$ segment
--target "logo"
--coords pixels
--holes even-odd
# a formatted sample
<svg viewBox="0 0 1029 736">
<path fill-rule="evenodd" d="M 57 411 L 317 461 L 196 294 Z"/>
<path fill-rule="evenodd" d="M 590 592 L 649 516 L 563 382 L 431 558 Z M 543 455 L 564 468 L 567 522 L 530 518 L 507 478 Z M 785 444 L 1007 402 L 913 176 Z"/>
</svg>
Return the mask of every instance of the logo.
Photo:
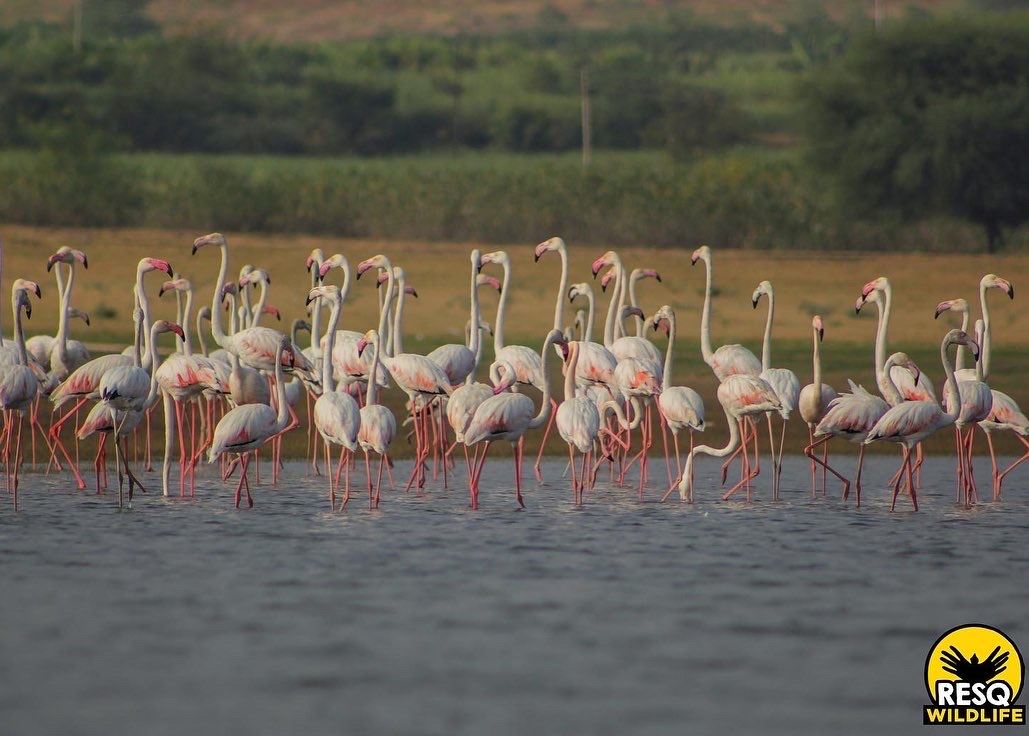
<svg viewBox="0 0 1029 736">
<path fill-rule="evenodd" d="M 1024 725 L 1026 721 L 1026 707 L 1016 703 L 1023 686 L 1024 662 L 1021 653 L 1013 641 L 998 629 L 982 624 L 966 624 L 947 631 L 935 643 L 928 653 L 925 665 L 926 688 L 932 703 L 923 707 L 923 724 L 928 725 Z"/>
</svg>

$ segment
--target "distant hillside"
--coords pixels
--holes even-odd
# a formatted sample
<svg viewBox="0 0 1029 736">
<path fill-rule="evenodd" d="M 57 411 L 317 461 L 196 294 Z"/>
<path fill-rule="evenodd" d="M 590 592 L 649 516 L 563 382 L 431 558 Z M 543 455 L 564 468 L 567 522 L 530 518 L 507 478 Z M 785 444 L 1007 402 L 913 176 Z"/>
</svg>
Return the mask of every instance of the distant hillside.
<svg viewBox="0 0 1029 736">
<path fill-rule="evenodd" d="M 784 20 L 819 8 L 836 19 L 872 15 L 875 0 L 829 0 L 809 3 L 802 0 L 447 0 L 443 2 L 416 0 L 204 0 L 81 0 L 84 14 L 111 12 L 111 8 L 144 6 L 147 16 L 170 33 L 192 33 L 215 29 L 237 37 L 274 39 L 289 42 L 364 38 L 394 33 L 415 34 L 499 33 L 512 30 L 563 25 L 589 29 L 611 28 L 636 23 L 659 23 L 671 14 L 692 13 L 702 19 L 728 24 L 747 21 L 776 27 Z M 1 0 L 0 24 L 8 25 L 25 19 L 69 24 L 75 0 Z M 880 0 L 886 19 L 900 17 L 913 10 L 932 10 L 967 5 L 963 0 Z"/>
</svg>

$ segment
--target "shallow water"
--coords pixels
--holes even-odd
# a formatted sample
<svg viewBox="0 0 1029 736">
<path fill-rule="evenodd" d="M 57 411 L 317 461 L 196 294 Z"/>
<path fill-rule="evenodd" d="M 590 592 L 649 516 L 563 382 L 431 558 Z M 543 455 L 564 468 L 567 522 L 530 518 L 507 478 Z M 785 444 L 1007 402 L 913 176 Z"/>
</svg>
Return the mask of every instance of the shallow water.
<svg viewBox="0 0 1029 736">
<path fill-rule="evenodd" d="M 788 460 L 781 503 L 766 502 L 767 475 L 758 480 L 755 504 L 719 503 L 714 483 L 715 461 L 700 464 L 696 505 L 636 503 L 634 491 L 601 484 L 583 508 L 572 508 L 559 461 L 548 462 L 543 486 L 527 480 L 527 510 L 514 510 L 509 460 L 500 453 L 484 472 L 480 512 L 469 512 L 464 484 L 420 496 L 387 492 L 379 512 L 358 495 L 346 513 L 329 513 L 322 479 L 305 478 L 303 465 L 288 466 L 280 489 L 256 488 L 253 511 L 234 511 L 229 488 L 205 476 L 196 502 L 137 495 L 132 511 L 118 513 L 115 497 L 67 491 L 67 482 L 26 475 L 19 514 L 0 498 L 0 732 L 7 734 L 524 733 L 898 733 L 920 731 L 924 657 L 938 635 L 952 626 L 974 620 L 998 626 L 1026 647 L 1029 595 L 1021 584 L 1029 523 L 1025 472 L 1008 477 L 1004 501 L 967 511 L 954 506 L 953 463 L 943 458 L 928 460 L 918 515 L 903 500 L 892 515 L 882 489 L 895 461 L 870 459 L 862 510 L 842 505 L 834 484 L 827 499 L 810 500 L 806 467 L 796 458 Z"/>
</svg>

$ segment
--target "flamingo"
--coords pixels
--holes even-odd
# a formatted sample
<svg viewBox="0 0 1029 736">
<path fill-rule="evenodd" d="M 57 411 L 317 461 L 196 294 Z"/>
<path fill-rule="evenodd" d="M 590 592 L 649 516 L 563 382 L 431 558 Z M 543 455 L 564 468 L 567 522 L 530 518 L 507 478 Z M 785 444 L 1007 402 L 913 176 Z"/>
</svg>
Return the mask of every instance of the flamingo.
<svg viewBox="0 0 1029 736">
<path fill-rule="evenodd" d="M 590 465 L 590 455 L 600 430 L 600 418 L 597 406 L 592 400 L 584 395 L 576 395 L 576 365 L 579 359 L 580 345 L 578 341 L 565 342 L 568 352 L 565 364 L 564 400 L 558 407 L 555 422 L 560 436 L 568 444 L 574 504 L 581 504 L 583 491 L 587 484 L 587 476 Z M 581 454 L 582 460 L 580 476 L 577 481 L 575 473 L 575 450 Z"/>
<path fill-rule="evenodd" d="M 944 407 L 949 409 L 952 403 L 960 402 L 960 411 L 955 423 L 955 447 L 957 462 L 957 496 L 959 501 L 963 492 L 966 509 L 971 506 L 979 494 L 974 478 L 973 459 L 973 432 L 978 423 L 988 418 L 992 410 L 993 398 L 990 388 L 983 378 L 983 365 L 981 359 L 974 370 L 955 369 L 955 373 L 958 395 L 953 394 L 944 389 Z M 962 323 L 967 327 L 968 317 L 968 305 L 965 299 L 955 299 L 942 302 L 936 307 L 934 318 L 938 319 L 945 311 L 954 311 L 963 314 Z M 978 344 L 983 345 L 984 322 L 980 319 L 976 321 L 975 337 Z M 954 365 L 960 360 L 963 349 L 959 348 Z"/>
<path fill-rule="evenodd" d="M 420 488 L 424 483 L 423 464 L 429 453 L 428 427 L 420 428 L 421 416 L 427 410 L 419 407 L 419 399 L 431 400 L 436 397 L 448 395 L 453 391 L 446 375 L 436 363 L 422 355 L 398 352 L 390 356 L 385 350 L 381 356 L 378 349 L 375 354 L 400 388 L 407 394 L 411 405 L 412 419 L 415 423 L 417 451 L 415 465 L 409 485 L 416 480 Z M 387 306 L 392 302 L 395 286 L 395 277 L 392 265 L 387 257 L 380 254 L 359 263 L 357 270 L 357 278 L 373 267 L 385 271 L 388 277 L 387 288 L 384 299 Z M 379 338 L 381 342 L 388 315 L 388 308 L 380 315 Z M 400 339 L 400 324 L 396 321 L 394 340 Z M 402 302 L 398 301 L 398 314 Z"/>
<path fill-rule="evenodd" d="M 867 391 L 864 387 L 849 380 L 850 392 L 842 393 L 828 405 L 828 410 L 818 424 L 813 433 L 812 451 L 821 444 L 829 442 L 833 437 L 842 436 L 859 445 L 859 456 L 854 484 L 856 492 L 856 507 L 860 509 L 861 495 L 861 477 L 865 449 L 864 440 L 871 429 L 890 407 L 885 400 Z M 887 377 L 893 365 L 902 365 L 911 371 L 916 377 L 920 372 L 914 362 L 904 353 L 894 353 L 885 363 Z M 847 500 L 849 493 L 845 491 L 843 499 Z"/>
<path fill-rule="evenodd" d="M 553 344 L 567 345 L 560 330 L 550 330 L 539 354 L 543 384 L 543 395 L 539 411 L 533 415 L 534 405 L 528 397 L 517 393 L 499 393 L 485 400 L 476 411 L 465 433 L 465 444 L 472 445 L 485 441 L 481 458 L 473 470 L 473 478 L 470 487 L 471 507 L 478 509 L 479 483 L 490 445 L 496 440 L 506 440 L 511 443 L 515 465 L 516 499 L 520 507 L 524 507 L 521 489 L 522 441 L 526 432 L 541 427 L 547 422 L 552 409 L 551 387 L 547 367 Z M 517 380 L 517 366 L 512 365 Z"/>
<path fill-rule="evenodd" d="M 119 476 L 119 508 L 123 507 L 123 463 L 118 440 L 122 435 L 124 424 L 130 412 L 145 412 L 155 402 L 159 388 L 157 374 L 160 364 L 160 357 L 156 348 L 157 335 L 166 332 L 173 332 L 183 339 L 185 333 L 180 325 L 163 320 L 157 320 L 150 326 L 148 343 L 151 351 L 151 361 L 148 369 L 138 365 L 114 367 L 102 376 L 98 389 L 100 401 L 110 412 L 114 423 L 116 465 Z M 129 498 L 131 502 L 133 481 L 130 473 Z"/>
<path fill-rule="evenodd" d="M 740 374 L 760 377 L 763 365 L 751 351 L 739 344 L 723 345 L 716 350 L 712 349 L 710 329 L 711 317 L 712 273 L 712 258 L 711 249 L 704 245 L 696 249 L 691 256 L 691 264 L 695 265 L 699 260 L 704 262 L 706 274 L 705 295 L 701 321 L 701 348 L 703 360 L 712 370 L 719 381 L 723 381 L 730 376 Z"/>
<path fill-rule="evenodd" d="M 838 396 L 837 392 L 830 386 L 821 381 L 822 372 L 821 367 L 820 346 L 824 336 L 824 327 L 822 319 L 818 314 L 812 318 L 813 344 L 813 382 L 804 386 L 800 393 L 798 403 L 799 412 L 809 431 L 809 443 L 804 452 L 811 462 L 811 483 L 812 497 L 815 497 L 815 488 L 816 464 L 823 466 L 822 493 L 825 494 L 825 470 L 831 472 L 844 483 L 844 494 L 849 493 L 849 481 L 828 464 L 828 445 L 822 442 L 823 454 L 821 460 L 812 453 L 815 442 L 814 433 L 815 429 L 826 413 L 830 405 Z"/>
<path fill-rule="evenodd" d="M 615 336 L 616 328 L 627 313 L 642 314 L 636 307 L 625 308 L 626 281 L 624 268 L 618 255 L 613 251 L 608 251 L 594 261 L 591 268 L 595 279 L 603 268 L 610 266 L 614 271 L 615 284 L 605 324 L 604 345 L 618 361 L 628 358 L 634 358 L 647 361 L 655 366 L 658 372 L 657 379 L 661 381 L 662 356 L 655 346 L 647 338 L 636 336 Z"/>
<path fill-rule="evenodd" d="M 382 470 L 391 444 L 396 434 L 396 418 L 390 410 L 376 402 L 377 381 L 368 380 L 365 404 L 360 410 L 360 430 L 358 436 L 358 441 L 364 453 L 369 489 L 370 502 L 374 507 L 378 507 L 381 494 Z M 374 375 L 381 359 L 380 334 L 377 330 L 369 330 L 357 345 L 358 355 L 364 353 L 368 344 L 372 345 L 373 351 L 370 375 Z M 372 492 L 371 469 L 369 451 L 379 454 L 379 468 L 373 496 Z"/>
<path fill-rule="evenodd" d="M 444 371 L 451 385 L 456 387 L 472 374 L 477 364 L 476 354 L 479 350 L 480 331 L 476 329 L 471 331 L 471 342 L 467 344 L 446 344 L 438 347 L 429 353 L 427 357 L 438 365 Z M 470 321 L 474 325 L 478 325 L 480 316 L 478 297 L 478 285 L 477 278 L 481 253 L 475 248 L 471 253 Z"/>
<path fill-rule="evenodd" d="M 694 389 L 684 386 L 673 386 L 671 378 L 674 345 L 676 336 L 676 316 L 671 306 L 665 304 L 654 315 L 650 321 L 654 331 L 665 330 L 668 339 L 666 351 L 661 390 L 657 400 L 658 409 L 672 434 L 676 461 L 676 478 L 681 476 L 682 470 L 678 440 L 678 433 L 685 428 L 690 434 L 690 449 L 694 446 L 693 431 L 703 432 L 705 428 L 705 408 L 702 398 Z M 667 437 L 662 424 L 662 430 L 666 467 L 669 462 Z"/>
<path fill-rule="evenodd" d="M 910 400 L 890 408 L 867 434 L 864 444 L 882 440 L 901 443 L 905 450 L 901 469 L 907 471 L 907 485 L 915 511 L 918 510 L 916 489 L 914 483 L 911 462 L 911 450 L 916 444 L 937 431 L 954 423 L 959 416 L 960 406 L 956 400 L 946 412 L 935 400 Z M 947 378 L 948 390 L 958 392 L 957 384 L 948 354 L 948 348 L 952 345 L 963 344 L 971 350 L 973 359 L 978 360 L 979 348 L 973 339 L 960 330 L 951 330 L 945 335 L 940 348 L 941 361 Z M 891 512 L 894 510 L 903 474 L 901 473 L 894 484 Z"/>
<path fill-rule="evenodd" d="M 659 272 L 653 269 L 643 268 L 634 268 L 630 273 L 628 280 L 629 304 L 634 307 L 640 307 L 636 291 L 636 284 L 640 281 L 646 278 L 653 278 L 659 283 L 663 282 Z M 634 320 L 636 327 L 636 337 L 645 338 L 645 332 L 644 319 L 637 315 Z"/>
<path fill-rule="evenodd" d="M 340 470 L 344 462 L 344 452 L 350 452 L 346 459 L 346 487 L 342 505 L 346 506 L 350 496 L 350 470 L 353 454 L 359 447 L 358 440 L 361 421 L 360 410 L 354 398 L 346 393 L 336 391 L 331 359 L 343 303 L 340 289 L 335 286 L 321 286 L 310 290 L 307 300 L 308 304 L 315 303 L 316 310 L 319 304 L 327 303 L 332 306 L 326 332 L 326 348 L 321 354 L 322 370 L 322 392 L 315 402 L 312 415 L 314 424 L 324 443 L 326 473 L 329 482 L 330 506 L 334 511 L 338 484 L 338 472 L 334 481 L 331 470 L 330 445 L 340 445 Z"/>
<path fill-rule="evenodd" d="M 216 370 L 211 360 L 201 355 L 194 355 L 190 331 L 193 303 L 193 287 L 188 279 L 177 277 L 163 283 L 159 291 L 159 298 L 167 292 L 175 291 L 176 295 L 185 294 L 185 307 L 178 319 L 183 331 L 183 352 L 172 353 L 155 372 L 157 382 L 163 394 L 174 403 L 175 425 L 179 445 L 180 497 L 184 497 L 187 473 L 190 478 L 191 496 L 195 496 L 195 464 L 205 447 L 197 448 L 196 425 L 196 402 L 205 390 L 216 383 Z M 165 456 L 162 471 L 163 494 L 167 496 L 172 444 L 170 418 L 166 416 Z M 184 432 L 186 416 L 186 403 L 193 409 L 190 437 L 190 449 L 188 464 Z"/>
<path fill-rule="evenodd" d="M 209 463 L 213 463 L 223 454 L 235 454 L 241 459 L 241 472 L 235 493 L 235 508 L 240 507 L 242 489 L 246 488 L 248 507 L 254 506 L 248 480 L 249 453 L 263 445 L 274 437 L 290 430 L 297 425 L 291 420 L 284 392 L 283 366 L 292 367 L 296 350 L 288 336 L 280 336 L 276 352 L 268 359 L 273 364 L 278 410 L 273 410 L 268 404 L 249 404 L 235 407 L 225 414 L 216 426 L 208 457 Z"/>
<path fill-rule="evenodd" d="M 23 309 L 27 318 L 31 318 L 31 303 L 28 297 L 28 292 L 34 292 L 41 299 L 41 289 L 37 283 L 17 278 L 12 285 L 12 306 L 14 321 L 14 342 L 17 353 L 17 362 L 0 367 L 0 408 L 3 412 L 4 422 L 3 455 L 5 466 L 5 477 L 9 491 L 13 489 L 15 511 L 18 505 L 19 470 L 21 462 L 21 436 L 24 414 L 29 412 L 39 389 L 39 380 L 30 367 L 21 320 L 21 314 Z M 12 414 L 17 414 L 17 434 L 14 438 L 14 419 Z M 12 470 L 11 444 L 13 439 L 15 443 Z M 34 416 L 30 414 L 30 422 L 38 424 Z"/>
<path fill-rule="evenodd" d="M 693 447 L 688 454 L 682 474 L 677 484 L 680 500 L 693 503 L 694 499 L 693 465 L 697 456 L 704 455 L 721 458 L 731 455 L 739 445 L 743 445 L 742 456 L 744 467 L 744 477 L 722 497 L 726 501 L 740 488 L 746 484 L 750 501 L 750 483 L 757 475 L 757 469 L 752 473 L 750 469 L 745 435 L 741 440 L 740 428 L 746 417 L 780 410 L 779 399 L 772 388 L 760 378 L 745 374 L 732 374 L 721 381 L 716 393 L 726 418 L 730 433 L 728 443 L 722 448 L 700 445 Z M 662 500 L 672 493 L 671 488 Z"/>
<path fill-rule="evenodd" d="M 771 282 L 765 280 L 758 285 L 752 296 L 752 305 L 756 310 L 762 295 L 768 296 L 768 310 L 762 348 L 762 370 L 759 376 L 770 385 L 779 397 L 782 407 L 780 411 L 781 425 L 779 449 L 776 453 L 772 424 L 772 413 L 766 414 L 769 436 L 769 444 L 773 465 L 773 500 L 779 500 L 779 483 L 782 469 L 781 462 L 785 438 L 786 424 L 793 410 L 797 408 L 801 388 L 799 380 L 795 373 L 788 369 L 771 367 L 771 336 L 775 310 L 775 294 Z"/>
<path fill-rule="evenodd" d="M 58 290 L 59 308 L 59 323 L 57 335 L 53 337 L 38 335 L 28 339 L 26 345 L 28 350 L 48 373 L 48 384 L 54 387 L 66 378 L 70 372 L 89 360 L 91 354 L 80 341 L 68 339 L 68 323 L 71 318 L 81 319 L 88 327 L 90 323 L 89 315 L 71 306 L 72 294 L 75 281 L 75 264 L 80 263 L 88 269 L 88 260 L 84 252 L 64 246 L 48 258 L 47 271 L 53 269 Z M 60 264 L 66 265 L 68 269 L 67 282 L 62 279 Z"/>
<path fill-rule="evenodd" d="M 55 410 L 71 400 L 75 402 L 72 408 L 50 426 L 49 436 L 53 447 L 61 452 L 73 472 L 79 490 L 85 489 L 85 483 L 60 438 L 61 427 L 90 399 L 99 397 L 98 388 L 102 377 L 115 367 L 129 367 L 133 365 L 133 355 L 124 353 L 119 355 L 107 355 L 92 359 L 73 371 L 49 396 Z M 145 341 L 149 341 L 150 308 L 144 285 L 144 275 L 154 271 L 161 271 L 172 277 L 173 272 L 169 262 L 159 258 L 145 257 L 138 261 L 134 291 L 135 302 L 142 313 Z M 149 369 L 152 358 L 149 343 L 143 345 L 142 366 Z"/>
</svg>

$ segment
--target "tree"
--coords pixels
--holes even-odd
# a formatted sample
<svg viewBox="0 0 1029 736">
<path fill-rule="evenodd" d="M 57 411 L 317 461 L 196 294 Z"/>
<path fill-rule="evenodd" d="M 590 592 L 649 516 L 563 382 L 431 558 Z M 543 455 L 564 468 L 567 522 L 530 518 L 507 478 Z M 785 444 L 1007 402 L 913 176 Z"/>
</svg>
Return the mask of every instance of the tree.
<svg viewBox="0 0 1029 736">
<path fill-rule="evenodd" d="M 890 211 L 910 218 L 934 212 L 963 217 L 983 226 L 990 251 L 1002 245 L 1004 230 L 1029 220 L 1029 17 L 1007 16 L 1001 19 L 913 21 L 888 28 L 887 32 L 861 37 L 839 61 L 817 71 L 805 89 L 812 152 L 816 163 L 835 176 L 851 209 L 862 213 Z"/>
</svg>

